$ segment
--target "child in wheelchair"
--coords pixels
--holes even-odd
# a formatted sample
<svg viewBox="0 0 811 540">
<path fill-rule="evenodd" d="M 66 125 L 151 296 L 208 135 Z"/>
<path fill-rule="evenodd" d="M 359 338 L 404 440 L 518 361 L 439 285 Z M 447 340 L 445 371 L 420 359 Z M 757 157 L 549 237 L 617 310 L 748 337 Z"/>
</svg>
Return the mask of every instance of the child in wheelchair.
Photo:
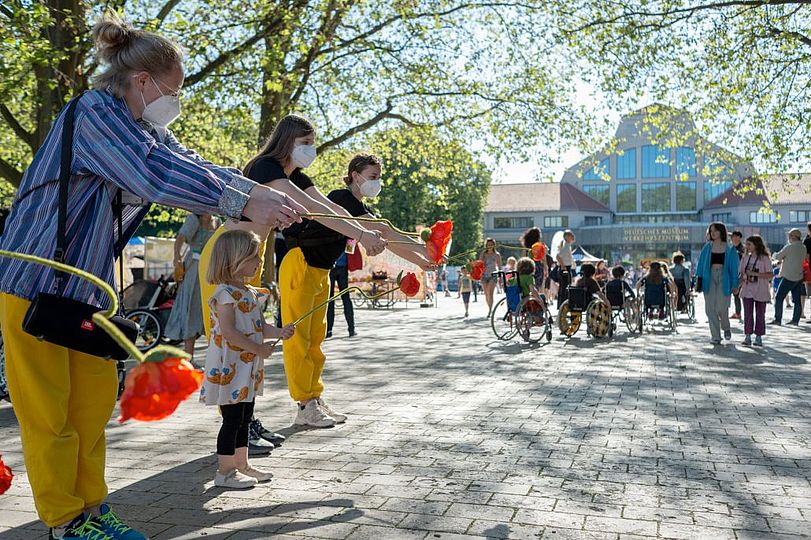
<svg viewBox="0 0 811 540">
<path fill-rule="evenodd" d="M 606 283 L 605 290 L 605 294 L 613 310 L 621 310 L 624 306 L 626 300 L 632 300 L 636 297 L 632 287 L 624 280 L 626 272 L 622 265 L 617 265 L 611 271 L 612 279 Z"/>
<path fill-rule="evenodd" d="M 584 288 L 586 292 L 587 303 L 595 296 L 609 308 L 611 308 L 611 304 L 606 296 L 603 292 L 599 284 L 594 277 L 596 273 L 596 267 L 591 263 L 583 263 L 580 268 L 581 274 L 576 283 L 576 286 Z"/>
<path fill-rule="evenodd" d="M 546 301 L 545 297 L 538 288 L 535 281 L 536 263 L 533 259 L 526 257 L 522 257 L 516 262 L 517 283 L 521 301 L 531 298 L 539 303 L 537 310 L 533 310 L 532 314 L 539 322 L 543 322 L 543 316 L 546 309 Z"/>
<path fill-rule="evenodd" d="M 651 320 L 656 319 L 663 320 L 667 318 L 668 306 L 668 292 L 670 292 L 671 298 L 674 298 L 676 293 L 676 287 L 674 283 L 667 278 L 660 262 L 654 260 L 650 265 L 648 272 L 640 281 L 637 285 L 638 292 L 644 286 L 644 308 L 646 311 L 646 317 Z"/>
</svg>

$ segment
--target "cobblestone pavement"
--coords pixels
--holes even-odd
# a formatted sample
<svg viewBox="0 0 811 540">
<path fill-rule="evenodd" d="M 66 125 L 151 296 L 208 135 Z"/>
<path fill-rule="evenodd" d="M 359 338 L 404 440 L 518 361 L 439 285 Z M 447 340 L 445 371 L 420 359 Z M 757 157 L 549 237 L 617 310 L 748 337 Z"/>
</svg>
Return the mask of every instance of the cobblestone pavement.
<svg viewBox="0 0 811 540">
<path fill-rule="evenodd" d="M 611 342 L 595 342 L 582 330 L 572 339 L 535 347 L 494 341 L 481 297 L 465 321 L 457 299 L 440 298 L 440 308 L 358 312 L 358 337 L 348 340 L 339 315 L 335 338 L 327 342 L 326 398 L 350 415 L 347 424 L 328 430 L 298 430 L 291 426 L 294 410 L 286 391 L 280 356 L 273 357 L 266 392 L 256 405 L 263 423 L 289 435 L 285 445 L 255 463 L 274 470 L 274 481 L 247 491 L 226 491 L 212 487 L 218 412 L 190 400 L 171 418 L 155 424 L 110 422 L 108 473 L 112 502 L 123 518 L 158 539 L 343 538 L 383 540 L 405 538 L 511 538 L 640 540 L 644 538 L 705 539 L 794 539 L 811 536 L 811 367 L 808 363 L 811 326 L 769 328 L 765 349 L 744 348 L 740 323 L 735 322 L 733 344 L 712 348 L 705 324 L 681 325 L 677 335 L 658 329 L 633 338 L 623 328 Z M 45 537 L 44 529 L 37 521 L 21 455 L 18 428 L 9 404 L 0 405 L 0 450 L 17 475 L 10 491 L 0 498 L 0 539 Z"/>
</svg>

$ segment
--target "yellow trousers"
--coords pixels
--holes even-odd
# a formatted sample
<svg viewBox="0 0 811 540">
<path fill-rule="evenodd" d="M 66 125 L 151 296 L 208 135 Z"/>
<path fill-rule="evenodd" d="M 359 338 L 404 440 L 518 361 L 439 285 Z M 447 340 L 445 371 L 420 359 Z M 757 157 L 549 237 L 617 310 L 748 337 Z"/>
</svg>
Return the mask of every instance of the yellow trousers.
<svg viewBox="0 0 811 540">
<path fill-rule="evenodd" d="M 27 473 L 40 519 L 49 527 L 61 525 L 76 517 L 85 509 L 103 503 L 108 493 L 104 477 L 106 456 L 105 427 L 111 416 L 117 397 L 117 375 L 115 362 L 92 356 L 38 340 L 22 330 L 22 321 L 31 302 L 0 292 L 0 324 L 3 334 L 9 390 L 19 424 Z"/>
<path fill-rule="evenodd" d="M 210 335 L 212 324 L 210 308 L 208 302 L 215 292 L 217 285 L 209 283 L 206 278 L 211 256 L 216 239 L 228 230 L 224 226 L 220 226 L 212 235 L 206 243 L 201 253 L 198 266 L 201 295 L 201 300 L 205 333 L 207 340 Z M 264 264 L 266 242 L 262 241 L 259 251 L 260 263 L 257 273 L 248 283 L 256 287 L 261 287 Z"/>
<path fill-rule="evenodd" d="M 326 335 L 326 316 L 327 306 L 325 305 L 299 324 L 293 337 L 285 341 L 283 347 L 284 364 L 290 395 L 294 400 L 299 401 L 320 397 L 324 388 L 321 376 L 326 358 L 320 347 Z M 279 273 L 282 322 L 285 325 L 293 322 L 329 297 L 329 270 L 312 267 L 307 264 L 300 248 L 294 248 L 287 253 L 282 262 Z"/>
</svg>

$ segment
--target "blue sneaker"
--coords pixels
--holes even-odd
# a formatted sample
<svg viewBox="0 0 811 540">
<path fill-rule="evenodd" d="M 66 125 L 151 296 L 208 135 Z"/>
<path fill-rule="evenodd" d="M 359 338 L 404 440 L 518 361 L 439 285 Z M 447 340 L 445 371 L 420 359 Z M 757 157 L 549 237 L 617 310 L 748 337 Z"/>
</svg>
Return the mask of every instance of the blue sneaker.
<svg viewBox="0 0 811 540">
<path fill-rule="evenodd" d="M 81 514 L 67 525 L 65 532 L 61 534 L 57 534 L 56 529 L 51 529 L 49 538 L 52 540 L 115 540 L 114 537 L 110 536 L 95 523 L 91 517 Z"/>
<path fill-rule="evenodd" d="M 148 537 L 140 532 L 133 529 L 121 521 L 108 504 L 104 503 L 100 505 L 100 515 L 93 518 L 95 523 L 107 536 L 113 540 L 148 540 Z"/>
</svg>

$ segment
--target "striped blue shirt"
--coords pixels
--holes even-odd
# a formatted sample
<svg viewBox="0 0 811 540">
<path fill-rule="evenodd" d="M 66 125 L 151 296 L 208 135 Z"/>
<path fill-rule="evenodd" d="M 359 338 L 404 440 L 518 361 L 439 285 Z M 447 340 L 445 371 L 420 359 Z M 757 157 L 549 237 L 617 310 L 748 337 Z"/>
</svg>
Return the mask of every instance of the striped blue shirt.
<svg viewBox="0 0 811 540">
<path fill-rule="evenodd" d="M 180 145 L 170 132 L 161 143 L 141 124 L 136 121 L 123 100 L 105 91 L 91 91 L 84 94 L 77 105 L 75 113 L 74 143 L 66 227 L 67 246 L 64 262 L 98 276 L 114 287 L 114 257 L 133 234 L 149 208 L 137 199 L 185 209 L 197 213 L 223 214 L 239 218 L 248 198 L 248 193 L 255 183 L 243 177 L 237 169 L 216 166 Z M 52 259 L 56 245 L 61 137 L 65 109 L 63 109 L 24 175 L 7 220 L 0 248 Z M 31 300 L 40 292 L 53 292 L 55 288 L 55 271 L 39 265 L 0 257 L 0 291 Z M 93 285 L 75 276 L 69 276 L 63 284 L 65 296 L 105 308 L 110 303 L 103 293 Z M 113 204 L 120 189 L 126 194 L 120 244 Z"/>
</svg>

